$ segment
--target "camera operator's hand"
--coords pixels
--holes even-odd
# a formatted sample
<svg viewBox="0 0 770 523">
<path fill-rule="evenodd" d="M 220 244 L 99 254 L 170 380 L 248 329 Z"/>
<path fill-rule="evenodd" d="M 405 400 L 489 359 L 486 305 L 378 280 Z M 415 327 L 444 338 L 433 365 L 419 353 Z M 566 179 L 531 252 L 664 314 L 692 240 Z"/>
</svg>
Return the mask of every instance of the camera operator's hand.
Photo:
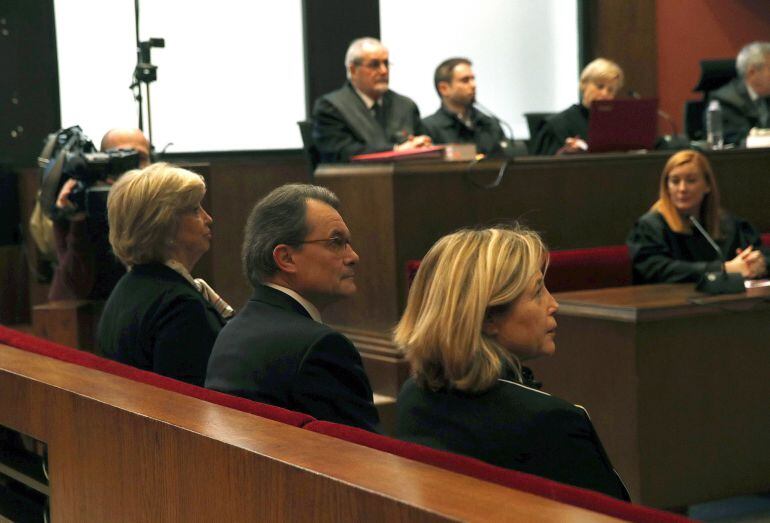
<svg viewBox="0 0 770 523">
<path fill-rule="evenodd" d="M 75 208 L 69 197 L 78 182 L 77 180 L 70 178 L 63 184 L 56 201 L 56 207 L 62 211 L 73 210 Z M 80 221 L 86 218 L 85 212 L 79 211 L 81 212 L 65 213 L 70 221 Z"/>
</svg>

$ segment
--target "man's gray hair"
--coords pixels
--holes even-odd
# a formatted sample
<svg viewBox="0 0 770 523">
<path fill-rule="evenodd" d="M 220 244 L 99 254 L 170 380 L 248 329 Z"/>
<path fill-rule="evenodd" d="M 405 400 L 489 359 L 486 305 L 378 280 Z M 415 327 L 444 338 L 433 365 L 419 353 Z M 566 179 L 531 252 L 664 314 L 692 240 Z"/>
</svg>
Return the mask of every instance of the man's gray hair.
<svg viewBox="0 0 770 523">
<path fill-rule="evenodd" d="M 741 77 L 745 77 L 750 68 L 757 65 L 763 64 L 770 55 L 770 42 L 765 42 L 755 41 L 744 46 L 737 55 L 736 62 L 736 70 Z"/>
<path fill-rule="evenodd" d="M 263 283 L 279 270 L 273 258 L 273 251 L 277 245 L 283 244 L 299 246 L 308 233 L 306 218 L 307 200 L 312 199 L 325 203 L 339 211 L 340 203 L 336 195 L 327 188 L 305 184 L 288 184 L 275 189 L 257 203 L 252 210 L 246 222 L 241 255 L 244 271 L 251 284 L 255 287 Z"/>
<path fill-rule="evenodd" d="M 345 57 L 345 67 L 347 78 L 350 79 L 350 66 L 355 63 L 359 62 L 363 54 L 363 49 L 366 47 L 384 47 L 382 43 L 377 39 L 372 37 L 363 37 L 352 41 L 347 50 Z"/>
</svg>

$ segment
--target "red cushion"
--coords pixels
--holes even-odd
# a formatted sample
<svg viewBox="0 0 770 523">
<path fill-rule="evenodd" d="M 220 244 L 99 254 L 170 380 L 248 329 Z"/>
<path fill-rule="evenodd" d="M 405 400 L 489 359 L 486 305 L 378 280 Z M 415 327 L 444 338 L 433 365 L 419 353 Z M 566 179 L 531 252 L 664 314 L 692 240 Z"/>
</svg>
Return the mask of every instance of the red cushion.
<svg viewBox="0 0 770 523">
<path fill-rule="evenodd" d="M 560 483 L 537 476 L 499 467 L 468 457 L 434 449 L 421 445 L 398 440 L 352 427 L 324 421 L 314 421 L 304 427 L 305 429 L 441 468 L 511 488 L 633 522 L 684 522 L 690 520 L 681 516 L 621 501 L 596 492 Z"/>
<path fill-rule="evenodd" d="M 764 233 L 762 234 L 761 235 L 761 242 L 762 246 L 766 247 L 770 247 L 770 233 Z"/>
<path fill-rule="evenodd" d="M 420 266 L 421 260 L 408 260 L 406 263 L 407 290 L 408 291 L 410 289 L 416 275 L 416 273 Z"/>
<path fill-rule="evenodd" d="M 294 426 L 300 427 L 316 419 L 309 415 L 257 402 L 247 399 L 207 389 L 133 367 L 86 352 L 68 347 L 43 339 L 0 326 L 0 342 L 24 350 L 67 362 L 98 370 L 206 401 Z"/>
<path fill-rule="evenodd" d="M 624 286 L 632 284 L 631 264 L 627 247 L 623 245 L 558 251 L 551 251 L 550 256 L 550 261 L 546 276 L 546 285 L 550 292 L 561 292 L 577 290 Z M 420 260 L 408 260 L 406 267 L 406 272 L 408 288 L 410 287 L 420 264 Z M 767 241 L 770 242 L 770 235 L 768 235 Z"/>
<path fill-rule="evenodd" d="M 559 292 L 631 285 L 632 281 L 631 266 L 628 249 L 625 245 L 612 246 L 558 251 L 551 251 L 550 260 L 545 279 L 547 288 L 552 292 Z"/>
</svg>

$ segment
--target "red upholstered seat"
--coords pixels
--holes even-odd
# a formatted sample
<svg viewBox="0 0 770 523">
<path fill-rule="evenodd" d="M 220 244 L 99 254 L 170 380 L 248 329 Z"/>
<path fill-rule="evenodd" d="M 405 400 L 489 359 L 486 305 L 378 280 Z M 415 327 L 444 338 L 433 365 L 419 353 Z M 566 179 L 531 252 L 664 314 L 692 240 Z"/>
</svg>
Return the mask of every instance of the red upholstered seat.
<svg viewBox="0 0 770 523">
<path fill-rule="evenodd" d="M 545 279 L 547 288 L 552 292 L 561 292 L 577 290 L 624 286 L 632 285 L 632 272 L 628 249 L 625 245 L 557 251 L 551 251 L 550 260 Z"/>
<path fill-rule="evenodd" d="M 623 245 L 611 246 L 569 250 L 555 251 L 550 252 L 550 261 L 546 276 L 546 285 L 550 292 L 561 292 L 577 290 L 624 286 L 632 285 L 632 277 L 631 264 L 627 247 Z M 420 264 L 420 260 L 409 260 L 406 267 L 408 286 L 412 283 Z"/>
<path fill-rule="evenodd" d="M 491 465 L 479 460 L 372 433 L 356 428 L 324 421 L 314 421 L 304 426 L 304 429 L 334 437 L 385 452 L 511 488 L 633 522 L 683 522 L 691 520 L 677 515 L 617 500 L 608 496 L 584 489 L 560 483 L 540 477 Z"/>
<path fill-rule="evenodd" d="M 220 405 L 298 427 L 302 426 L 314 420 L 312 416 L 230 395 L 183 382 L 147 371 L 142 370 L 83 351 L 58 344 L 4 327 L 0 325 L 0 342 L 18 348 L 63 361 L 94 369 L 175 392 Z"/>
<path fill-rule="evenodd" d="M 411 286 L 418 270 L 421 262 L 421 260 L 408 260 L 406 264 L 407 288 L 406 286 L 407 293 Z"/>
<path fill-rule="evenodd" d="M 770 247 L 770 233 L 764 233 L 762 234 L 761 235 L 761 242 L 762 246 L 766 247 Z"/>
</svg>

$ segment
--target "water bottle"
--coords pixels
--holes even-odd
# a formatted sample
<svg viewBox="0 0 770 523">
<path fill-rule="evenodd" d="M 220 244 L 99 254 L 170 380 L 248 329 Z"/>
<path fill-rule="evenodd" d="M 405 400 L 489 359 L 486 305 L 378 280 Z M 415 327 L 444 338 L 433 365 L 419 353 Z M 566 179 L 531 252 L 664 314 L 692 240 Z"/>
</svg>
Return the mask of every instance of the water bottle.
<svg viewBox="0 0 770 523">
<path fill-rule="evenodd" d="M 718 100 L 711 100 L 708 106 L 706 118 L 707 142 L 711 150 L 719 150 L 723 149 L 724 142 L 722 120 L 722 112 L 720 104 Z"/>
</svg>

